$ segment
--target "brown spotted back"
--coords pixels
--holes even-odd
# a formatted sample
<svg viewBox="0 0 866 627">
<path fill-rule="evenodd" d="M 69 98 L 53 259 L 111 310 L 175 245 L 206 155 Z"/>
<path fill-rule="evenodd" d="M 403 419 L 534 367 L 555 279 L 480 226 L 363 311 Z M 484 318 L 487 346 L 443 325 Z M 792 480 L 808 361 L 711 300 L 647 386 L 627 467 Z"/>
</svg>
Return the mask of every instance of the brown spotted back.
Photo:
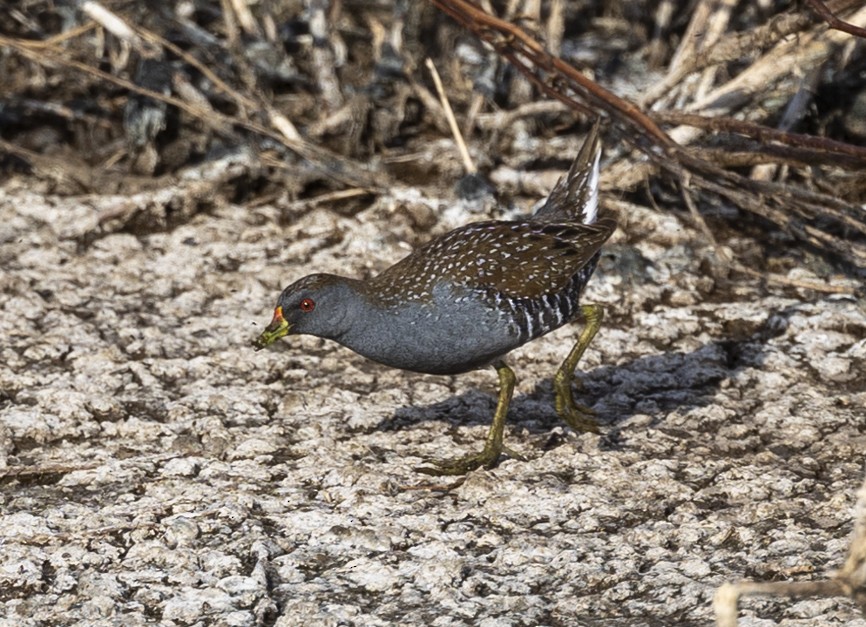
<svg viewBox="0 0 866 627">
<path fill-rule="evenodd" d="M 442 282 L 470 289 L 491 289 L 508 298 L 536 298 L 562 290 L 576 273 L 592 259 L 617 226 L 613 219 L 603 219 L 593 224 L 565 223 L 545 223 L 526 221 L 495 221 L 474 223 L 450 232 L 428 243 L 368 282 L 365 290 L 383 305 L 430 300 L 434 286 Z"/>
</svg>

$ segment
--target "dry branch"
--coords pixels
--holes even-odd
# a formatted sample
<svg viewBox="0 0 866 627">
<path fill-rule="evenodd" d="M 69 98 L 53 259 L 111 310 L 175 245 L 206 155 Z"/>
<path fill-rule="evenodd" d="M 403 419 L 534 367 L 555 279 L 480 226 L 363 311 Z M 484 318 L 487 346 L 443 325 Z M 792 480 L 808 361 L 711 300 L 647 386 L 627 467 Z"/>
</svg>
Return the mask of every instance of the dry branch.
<svg viewBox="0 0 866 627">
<path fill-rule="evenodd" d="M 861 270 L 866 272 L 866 215 L 861 208 L 824 193 L 811 191 L 801 184 L 754 180 L 705 159 L 706 155 L 679 145 L 656 123 L 678 113 L 674 112 L 649 115 L 634 104 L 610 92 L 586 77 L 569 64 L 547 52 L 542 44 L 518 26 L 489 14 L 466 0 L 430 0 L 437 6 L 491 45 L 544 93 L 579 111 L 600 110 L 625 131 L 624 138 L 645 153 L 655 165 L 681 181 L 688 172 L 692 185 L 699 189 L 720 195 L 748 212 L 769 220 L 794 237 L 840 257 Z M 826 164 L 862 167 L 863 149 L 838 142 L 804 140 L 802 136 L 779 132 L 762 125 L 740 125 L 737 131 L 765 143 L 769 137 L 782 146 L 791 141 L 799 150 L 787 152 L 778 146 L 764 151 L 768 161 L 810 161 L 813 165 Z M 804 53 L 814 56 L 828 55 L 837 36 L 823 37 L 813 27 L 808 40 L 816 44 Z M 798 16 L 787 24 L 809 29 L 812 24 Z M 718 89 L 705 97 L 708 102 L 718 98 L 722 92 Z M 866 22 L 866 11 L 861 10 L 852 19 Z M 731 121 L 720 123 L 721 128 L 736 123 Z M 773 63 L 780 64 L 777 51 Z M 733 84 L 744 85 L 742 78 Z M 730 83 L 721 89 L 732 90 Z"/>
<path fill-rule="evenodd" d="M 853 600 L 866 615 L 866 482 L 864 482 L 859 491 L 855 517 L 855 527 L 847 558 L 842 568 L 828 579 L 805 582 L 763 582 L 741 581 L 734 584 L 726 583 L 717 590 L 714 601 L 717 627 L 738 627 L 738 600 L 743 597 L 760 596 L 786 597 L 795 600 L 812 597 L 831 597 L 844 596 Z"/>
<path fill-rule="evenodd" d="M 329 176 L 349 186 L 373 189 L 384 186 L 384 177 L 364 169 L 347 159 L 301 137 L 291 123 L 282 114 L 263 104 L 259 106 L 260 117 L 268 119 L 270 126 L 266 126 L 249 118 L 229 115 L 155 91 L 140 86 L 132 82 L 67 56 L 60 49 L 51 49 L 41 45 L 31 45 L 30 41 L 0 36 L 0 45 L 14 49 L 28 59 L 47 66 L 63 66 L 112 84 L 122 87 L 130 91 L 176 107 L 220 134 L 231 134 L 231 127 L 237 126 L 274 140 L 320 168 Z M 238 101 L 248 105 L 257 104 L 247 97 L 237 95 Z M 225 87 L 228 93 L 235 94 L 235 90 Z M 159 42 L 160 38 L 152 36 L 151 41 Z"/>
</svg>

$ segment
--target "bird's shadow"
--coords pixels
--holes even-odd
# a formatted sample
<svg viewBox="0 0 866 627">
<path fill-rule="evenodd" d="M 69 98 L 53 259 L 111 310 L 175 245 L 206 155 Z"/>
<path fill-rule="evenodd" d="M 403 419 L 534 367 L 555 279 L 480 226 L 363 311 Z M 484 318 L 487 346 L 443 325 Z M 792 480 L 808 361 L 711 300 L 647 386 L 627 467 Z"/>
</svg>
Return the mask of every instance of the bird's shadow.
<svg viewBox="0 0 866 627">
<path fill-rule="evenodd" d="M 764 361 L 767 343 L 784 332 L 796 305 L 773 313 L 760 323 L 727 329 L 729 336 L 703 344 L 690 352 L 670 351 L 655 355 L 638 357 L 613 366 L 603 366 L 590 371 L 577 373 L 583 384 L 583 390 L 575 395 L 577 402 L 590 406 L 597 412 L 597 420 L 606 434 L 601 446 L 616 447 L 620 425 L 638 414 L 651 416 L 651 426 L 657 424 L 671 411 L 686 411 L 712 404 L 722 382 L 731 379 L 740 369 L 761 366 Z M 433 404 L 400 408 L 392 415 L 379 422 L 376 429 L 386 431 L 403 429 L 424 421 L 443 420 L 456 426 L 489 425 L 496 405 L 496 395 L 476 390 L 470 390 Z M 551 379 L 544 379 L 531 392 L 515 396 L 509 408 L 508 422 L 537 435 L 547 433 L 558 424 L 562 424 L 554 409 L 554 393 Z"/>
</svg>

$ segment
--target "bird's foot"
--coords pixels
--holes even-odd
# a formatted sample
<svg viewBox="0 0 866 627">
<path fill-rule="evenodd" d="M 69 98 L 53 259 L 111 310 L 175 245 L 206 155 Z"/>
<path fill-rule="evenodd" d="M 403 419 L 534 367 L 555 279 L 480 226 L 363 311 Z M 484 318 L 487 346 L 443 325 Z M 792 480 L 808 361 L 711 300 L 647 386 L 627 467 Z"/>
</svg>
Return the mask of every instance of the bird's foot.
<svg viewBox="0 0 866 627">
<path fill-rule="evenodd" d="M 417 467 L 416 470 L 421 473 L 433 476 L 454 476 L 463 475 L 482 467 L 489 469 L 496 466 L 503 452 L 512 457 L 525 461 L 526 458 L 509 448 L 501 445 L 497 446 L 488 443 L 481 452 L 449 460 L 437 461 L 433 460 L 429 462 L 434 466 Z"/>
<path fill-rule="evenodd" d="M 575 402 L 570 387 L 564 386 L 561 388 L 557 386 L 555 405 L 558 414 L 574 431 L 581 432 L 600 433 L 599 425 L 594 417 L 598 414 L 593 409 Z"/>
</svg>

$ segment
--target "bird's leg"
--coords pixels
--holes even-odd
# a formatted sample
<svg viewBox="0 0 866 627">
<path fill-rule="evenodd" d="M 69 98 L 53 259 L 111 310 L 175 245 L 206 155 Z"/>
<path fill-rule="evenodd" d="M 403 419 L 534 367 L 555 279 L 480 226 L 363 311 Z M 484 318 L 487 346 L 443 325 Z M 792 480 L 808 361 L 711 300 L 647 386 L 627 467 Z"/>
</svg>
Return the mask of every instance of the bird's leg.
<svg viewBox="0 0 866 627">
<path fill-rule="evenodd" d="M 433 462 L 436 468 L 417 468 L 419 472 L 432 475 L 460 475 L 465 474 L 480 467 L 491 468 L 495 466 L 503 450 L 515 455 L 503 445 L 503 438 L 506 416 L 516 382 L 516 377 L 512 369 L 501 360 L 493 364 L 498 374 L 500 386 L 497 407 L 482 451 L 464 457 L 442 462 Z"/>
<path fill-rule="evenodd" d="M 599 428 L 593 416 L 595 412 L 589 408 L 578 404 L 574 400 L 571 386 L 577 364 L 600 327 L 604 313 L 603 307 L 599 305 L 583 305 L 580 309 L 585 325 L 576 343 L 554 376 L 555 400 L 555 408 L 560 417 L 575 431 L 599 433 Z"/>
</svg>

